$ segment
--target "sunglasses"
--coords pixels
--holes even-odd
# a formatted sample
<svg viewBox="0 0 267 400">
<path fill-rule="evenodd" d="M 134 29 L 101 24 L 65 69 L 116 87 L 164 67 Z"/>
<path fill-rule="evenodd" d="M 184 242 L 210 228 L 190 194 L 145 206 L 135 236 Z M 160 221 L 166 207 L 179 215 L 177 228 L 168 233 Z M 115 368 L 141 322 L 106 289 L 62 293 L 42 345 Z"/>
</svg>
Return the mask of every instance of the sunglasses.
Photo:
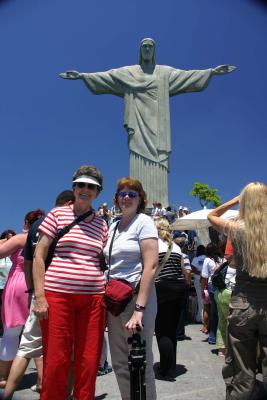
<svg viewBox="0 0 267 400">
<path fill-rule="evenodd" d="M 127 191 L 122 191 L 118 193 L 119 196 L 123 198 L 124 198 L 128 195 L 129 198 L 136 198 L 138 195 L 139 194 L 133 191 L 125 192 Z"/>
<path fill-rule="evenodd" d="M 74 184 L 76 185 L 74 186 L 76 186 L 81 189 L 86 187 L 90 190 L 95 190 L 97 187 L 97 185 L 89 183 L 79 182 Z"/>
</svg>

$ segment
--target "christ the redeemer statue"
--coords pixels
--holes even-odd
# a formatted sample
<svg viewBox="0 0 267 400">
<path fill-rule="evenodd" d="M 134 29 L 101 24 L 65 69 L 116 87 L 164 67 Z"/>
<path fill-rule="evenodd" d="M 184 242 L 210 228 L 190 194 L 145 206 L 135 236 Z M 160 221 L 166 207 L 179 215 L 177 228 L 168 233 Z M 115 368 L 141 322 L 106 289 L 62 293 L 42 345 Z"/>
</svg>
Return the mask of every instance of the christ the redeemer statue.
<svg viewBox="0 0 267 400">
<path fill-rule="evenodd" d="M 123 97 L 125 102 L 124 121 L 124 126 L 128 134 L 128 142 L 130 157 L 130 175 L 141 181 L 148 196 L 148 207 L 153 201 L 160 202 L 163 206 L 168 206 L 168 186 L 167 175 L 169 171 L 169 157 L 171 152 L 170 125 L 169 97 L 184 93 L 202 91 L 207 87 L 212 76 L 226 74 L 233 71 L 235 67 L 224 65 L 203 70 L 181 70 L 168 66 L 156 65 L 155 43 L 153 39 L 147 38 L 141 41 L 139 52 L 139 64 L 113 69 L 105 72 L 87 73 L 80 73 L 76 71 L 68 71 L 59 75 L 64 79 L 82 79 L 90 90 L 95 94 L 111 94 Z"/>
</svg>

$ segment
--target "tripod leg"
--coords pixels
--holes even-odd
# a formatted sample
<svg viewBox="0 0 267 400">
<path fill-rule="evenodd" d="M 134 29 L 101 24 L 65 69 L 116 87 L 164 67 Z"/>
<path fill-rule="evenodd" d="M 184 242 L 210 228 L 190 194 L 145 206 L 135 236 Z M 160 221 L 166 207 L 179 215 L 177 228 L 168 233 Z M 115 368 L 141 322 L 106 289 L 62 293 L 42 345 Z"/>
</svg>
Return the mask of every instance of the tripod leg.
<svg viewBox="0 0 267 400">
<path fill-rule="evenodd" d="M 139 381 L 139 373 L 138 369 L 133 368 L 130 372 L 130 380 L 131 396 L 131 400 L 140 400 L 140 396 Z"/>
<path fill-rule="evenodd" d="M 145 369 L 143 366 L 140 370 L 139 375 L 140 375 L 139 380 L 140 378 L 140 400 L 146 400 L 146 392 L 145 375 Z"/>
</svg>

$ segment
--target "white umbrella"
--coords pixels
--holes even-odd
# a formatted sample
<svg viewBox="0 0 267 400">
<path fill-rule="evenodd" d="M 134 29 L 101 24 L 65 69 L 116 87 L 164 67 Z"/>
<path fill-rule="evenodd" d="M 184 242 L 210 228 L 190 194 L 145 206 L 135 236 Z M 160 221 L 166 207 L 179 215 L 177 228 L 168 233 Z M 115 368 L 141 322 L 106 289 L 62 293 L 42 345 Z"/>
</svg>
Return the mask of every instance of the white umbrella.
<svg viewBox="0 0 267 400">
<path fill-rule="evenodd" d="M 207 216 L 213 209 L 203 209 L 191 213 L 185 216 L 178 219 L 170 226 L 171 230 L 196 230 L 198 238 L 201 244 L 207 245 L 210 241 L 208 229 L 211 225 L 207 218 Z M 238 216 L 238 210 L 228 210 L 222 216 L 223 219 L 232 219 Z"/>
<path fill-rule="evenodd" d="M 178 219 L 170 226 L 172 230 L 188 230 L 200 228 L 207 228 L 211 225 L 207 218 L 207 215 L 213 210 L 211 209 L 203 209 L 191 213 L 185 216 Z M 224 219 L 231 219 L 235 218 L 238 214 L 238 210 L 229 210 L 221 216 Z"/>
</svg>

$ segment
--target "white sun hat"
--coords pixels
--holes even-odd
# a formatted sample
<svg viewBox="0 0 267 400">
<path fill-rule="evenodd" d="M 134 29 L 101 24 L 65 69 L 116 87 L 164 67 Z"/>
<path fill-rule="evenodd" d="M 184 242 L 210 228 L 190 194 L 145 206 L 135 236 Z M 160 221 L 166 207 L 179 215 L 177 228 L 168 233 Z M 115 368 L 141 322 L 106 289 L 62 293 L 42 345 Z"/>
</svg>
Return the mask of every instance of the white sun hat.
<svg viewBox="0 0 267 400">
<path fill-rule="evenodd" d="M 81 182 L 86 183 L 93 184 L 101 187 L 101 185 L 96 178 L 88 175 L 80 175 L 82 176 L 78 176 L 73 182 L 73 183 L 77 183 Z"/>
</svg>

